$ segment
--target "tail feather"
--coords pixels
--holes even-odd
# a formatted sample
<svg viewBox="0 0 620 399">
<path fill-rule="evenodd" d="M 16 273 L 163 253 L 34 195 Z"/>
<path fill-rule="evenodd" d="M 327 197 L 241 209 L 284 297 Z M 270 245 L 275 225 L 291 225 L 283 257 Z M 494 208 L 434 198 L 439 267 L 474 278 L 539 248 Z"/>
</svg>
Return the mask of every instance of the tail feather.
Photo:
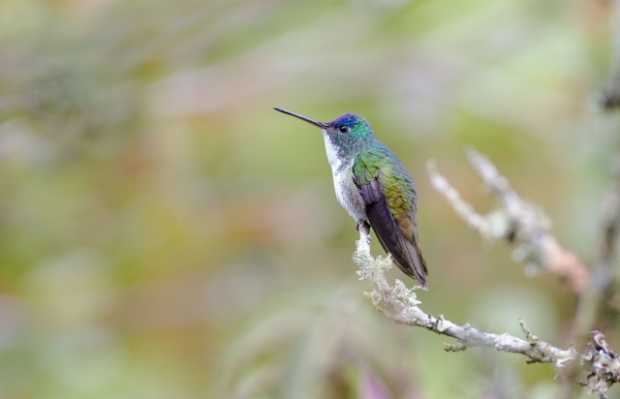
<svg viewBox="0 0 620 399">
<path fill-rule="evenodd" d="M 428 270 L 415 236 L 414 234 L 409 240 L 394 221 L 386 207 L 380 203 L 374 204 L 367 208 L 367 216 L 371 226 L 383 248 L 387 253 L 391 254 L 394 261 L 399 267 L 403 273 L 417 280 L 422 287 L 427 287 L 427 282 Z"/>
<path fill-rule="evenodd" d="M 428 271 L 427 269 L 425 260 L 418 245 L 416 237 L 413 237 L 412 241 L 407 240 L 402 237 L 400 242 L 403 244 L 405 256 L 407 258 L 408 268 L 422 287 L 427 287 L 427 282 Z"/>
</svg>

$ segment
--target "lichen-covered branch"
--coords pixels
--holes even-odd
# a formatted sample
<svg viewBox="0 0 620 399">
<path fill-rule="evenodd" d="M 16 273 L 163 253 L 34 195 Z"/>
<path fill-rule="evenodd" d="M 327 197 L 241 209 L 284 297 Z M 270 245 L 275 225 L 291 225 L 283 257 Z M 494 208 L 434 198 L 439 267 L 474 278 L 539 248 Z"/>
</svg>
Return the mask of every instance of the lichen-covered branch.
<svg viewBox="0 0 620 399">
<path fill-rule="evenodd" d="M 469 162 L 479 175 L 486 186 L 497 200 L 499 205 L 497 209 L 484 215 L 478 213 L 463 199 L 455 188 L 438 171 L 433 162 L 429 163 L 428 167 L 431 183 L 438 192 L 443 195 L 457 213 L 461 217 L 484 238 L 494 240 L 505 240 L 514 247 L 513 256 L 516 261 L 524 263 L 528 266 L 528 271 L 546 270 L 563 278 L 575 293 L 581 293 L 588 283 L 589 275 L 587 267 L 573 253 L 562 246 L 551 233 L 551 223 L 545 214 L 537 207 L 521 198 L 512 188 L 507 180 L 486 157 L 474 150 L 469 150 L 468 154 Z"/>
<path fill-rule="evenodd" d="M 448 345 L 444 350 L 452 352 L 461 351 L 471 347 L 486 347 L 502 352 L 514 353 L 524 356 L 529 363 L 549 363 L 559 368 L 576 363 L 581 364 L 583 371 L 587 376 L 583 383 L 593 392 L 604 395 L 609 387 L 620 380 L 620 362 L 615 352 L 609 349 L 602 334 L 598 332 L 594 334 L 592 341 L 585 349 L 583 353 L 579 353 L 573 348 L 561 348 L 542 340 L 533 334 L 521 323 L 525 339 L 505 333 L 494 333 L 483 331 L 469 324 L 458 324 L 446 319 L 443 315 L 435 316 L 428 314 L 420 307 L 421 303 L 413 289 L 409 288 L 401 281 L 397 279 L 391 284 L 385 273 L 392 267 L 391 257 L 373 257 L 370 251 L 369 236 L 361 231 L 353 257 L 354 262 L 358 267 L 358 277 L 373 284 L 373 288 L 367 294 L 374 306 L 388 318 L 398 323 L 416 327 L 421 327 L 434 333 L 450 337 L 456 340 L 456 344 Z"/>
<path fill-rule="evenodd" d="M 592 331 L 592 339 L 588 343 L 582 356 L 582 363 L 587 366 L 589 372 L 586 376 L 583 385 L 587 387 L 589 391 L 598 393 L 601 397 L 605 398 L 608 390 L 614 383 L 620 381 L 620 360 L 617 354 L 609 348 L 604 335 L 599 331 Z"/>
<path fill-rule="evenodd" d="M 361 280 L 366 280 L 373 283 L 373 289 L 367 294 L 375 306 L 389 318 L 399 323 L 413 326 L 422 327 L 433 332 L 456 339 L 461 349 L 469 347 L 479 346 L 490 347 L 502 352 L 518 353 L 525 356 L 532 362 L 552 363 L 558 368 L 575 359 L 575 352 L 571 349 L 565 349 L 559 348 L 540 340 L 526 330 L 526 339 L 518 338 L 508 334 L 498 334 L 482 331 L 468 324 L 460 325 L 447 320 L 443 316 L 435 317 L 423 311 L 420 307 L 421 302 L 417 298 L 414 290 L 406 287 L 404 283 L 397 279 L 391 285 L 384 273 L 392 267 L 392 261 L 390 257 L 375 257 L 371 255 L 368 237 L 361 233 L 353 259 L 359 269 L 358 274 Z M 448 348 L 454 350 L 453 346 Z"/>
</svg>

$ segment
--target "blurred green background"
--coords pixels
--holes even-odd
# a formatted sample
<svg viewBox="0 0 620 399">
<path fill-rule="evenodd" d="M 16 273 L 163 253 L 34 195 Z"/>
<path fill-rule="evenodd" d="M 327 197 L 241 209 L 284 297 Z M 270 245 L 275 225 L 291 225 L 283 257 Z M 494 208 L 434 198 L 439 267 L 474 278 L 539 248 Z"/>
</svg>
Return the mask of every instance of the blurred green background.
<svg viewBox="0 0 620 399">
<path fill-rule="evenodd" d="M 392 324 L 375 311 L 362 293 L 369 288 L 355 277 L 351 256 L 356 236 L 353 220 L 337 205 L 319 131 L 272 111 L 277 104 L 325 120 L 349 111 L 365 115 L 381 139 L 394 149 L 416 178 L 420 195 L 419 225 L 422 243 L 430 268 L 430 291 L 419 294 L 427 311 L 496 331 L 519 333 L 518 318 L 544 339 L 562 344 L 576 304 L 569 290 L 550 275 L 528 278 L 505 246 L 486 243 L 464 225 L 429 184 L 425 164 L 430 159 L 480 211 L 494 205 L 468 164 L 463 150 L 472 146 L 489 156 L 523 196 L 542 207 L 551 216 L 558 239 L 588 261 L 596 256 L 600 199 L 609 183 L 609 164 L 618 142 L 618 119 L 597 110 L 596 99 L 612 65 L 612 2 L 597 0 L 469 0 L 229 1 L 1 0 L 0 11 L 0 398 L 366 398 L 554 398 L 554 372 L 549 365 L 525 365 L 522 358 L 480 350 L 454 354 L 442 351 L 446 338 Z M 619 337 L 608 331 L 609 340 L 616 345 Z"/>
</svg>

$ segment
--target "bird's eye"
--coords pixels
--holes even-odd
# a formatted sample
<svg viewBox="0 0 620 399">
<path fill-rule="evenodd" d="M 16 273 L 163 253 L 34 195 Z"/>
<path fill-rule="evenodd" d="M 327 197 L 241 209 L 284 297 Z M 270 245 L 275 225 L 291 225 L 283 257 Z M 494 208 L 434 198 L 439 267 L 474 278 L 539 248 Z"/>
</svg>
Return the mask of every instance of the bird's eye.
<svg viewBox="0 0 620 399">
<path fill-rule="evenodd" d="M 349 132 L 349 130 L 350 130 L 348 126 L 340 126 L 339 129 L 340 132 L 345 133 Z"/>
</svg>

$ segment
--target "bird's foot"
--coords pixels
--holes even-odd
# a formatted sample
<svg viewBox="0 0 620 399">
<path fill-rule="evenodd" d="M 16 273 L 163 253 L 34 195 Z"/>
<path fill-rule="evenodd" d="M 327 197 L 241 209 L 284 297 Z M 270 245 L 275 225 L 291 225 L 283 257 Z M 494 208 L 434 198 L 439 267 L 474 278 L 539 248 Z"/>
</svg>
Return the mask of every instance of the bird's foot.
<svg viewBox="0 0 620 399">
<path fill-rule="evenodd" d="M 363 234 L 367 234 L 367 236 L 370 232 L 370 224 L 366 221 L 358 221 L 356 227 L 357 231 Z"/>
<path fill-rule="evenodd" d="M 370 224 L 366 221 L 359 221 L 356 226 L 356 228 L 360 235 L 360 238 L 364 238 L 369 244 L 370 242 Z"/>
</svg>

